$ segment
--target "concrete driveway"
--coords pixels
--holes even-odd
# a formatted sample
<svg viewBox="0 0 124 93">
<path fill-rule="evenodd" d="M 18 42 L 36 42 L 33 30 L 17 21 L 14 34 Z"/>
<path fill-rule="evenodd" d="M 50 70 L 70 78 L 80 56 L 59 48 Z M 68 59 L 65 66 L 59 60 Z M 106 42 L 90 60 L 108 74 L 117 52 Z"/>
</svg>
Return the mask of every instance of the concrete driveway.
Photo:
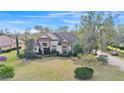
<svg viewBox="0 0 124 93">
<path fill-rule="evenodd" d="M 116 57 L 117 56 L 112 56 L 109 54 L 105 53 L 101 51 L 96 52 L 98 53 L 98 55 L 104 54 L 109 56 L 108 57 L 109 61 L 108 61 L 110 65 L 118 66 L 120 69 L 120 70 L 124 71 L 124 60 L 121 59 Z"/>
</svg>

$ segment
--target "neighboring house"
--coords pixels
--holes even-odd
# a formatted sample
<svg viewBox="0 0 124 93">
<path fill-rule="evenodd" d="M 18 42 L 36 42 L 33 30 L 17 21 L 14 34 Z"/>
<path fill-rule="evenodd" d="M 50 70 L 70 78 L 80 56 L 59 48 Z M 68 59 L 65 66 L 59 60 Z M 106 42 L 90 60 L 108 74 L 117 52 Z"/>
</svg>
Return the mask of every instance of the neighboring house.
<svg viewBox="0 0 124 93">
<path fill-rule="evenodd" d="M 76 42 L 78 39 L 73 33 L 69 32 L 54 32 L 52 33 L 53 32 L 49 33 L 43 34 L 37 41 L 36 40 L 34 44 L 36 53 L 48 54 L 53 50 L 57 51 L 58 53 L 59 51 L 59 54 L 67 53 L 73 49 L 72 44 Z"/>
<path fill-rule="evenodd" d="M 16 38 L 11 36 L 2 34 L 1 36 L 0 34 L 0 51 L 5 51 L 11 49 L 16 48 Z M 20 48 L 24 48 L 24 42 L 20 40 L 19 41 L 19 46 Z"/>
</svg>

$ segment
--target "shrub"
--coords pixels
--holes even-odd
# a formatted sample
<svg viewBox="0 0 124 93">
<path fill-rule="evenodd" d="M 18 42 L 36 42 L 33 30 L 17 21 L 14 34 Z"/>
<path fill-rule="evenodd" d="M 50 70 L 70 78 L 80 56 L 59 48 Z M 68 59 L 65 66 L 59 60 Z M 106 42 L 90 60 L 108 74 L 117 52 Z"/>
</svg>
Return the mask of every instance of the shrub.
<svg viewBox="0 0 124 93">
<path fill-rule="evenodd" d="M 97 60 L 103 64 L 109 63 L 108 62 L 108 56 L 106 55 L 99 55 L 99 57 L 97 57 Z"/>
<path fill-rule="evenodd" d="M 0 56 L 0 61 L 6 61 L 8 59 L 4 56 Z"/>
<path fill-rule="evenodd" d="M 68 56 L 73 56 L 73 52 L 72 51 L 68 51 Z"/>
<path fill-rule="evenodd" d="M 79 56 L 78 55 L 78 53 L 74 52 L 73 55 L 75 57 Z"/>
<path fill-rule="evenodd" d="M 1 63 L 0 68 L 3 66 L 6 66 L 2 64 Z"/>
<path fill-rule="evenodd" d="M 80 60 L 82 56 L 82 55 L 83 54 L 79 54 L 77 55 Z"/>
<path fill-rule="evenodd" d="M 0 79 L 4 79 L 11 78 L 14 76 L 14 68 L 10 66 L 2 65 L 0 65 Z"/>
<path fill-rule="evenodd" d="M 59 54 L 60 57 L 71 57 L 67 54 L 63 53 L 64 54 Z"/>
<path fill-rule="evenodd" d="M 24 53 L 21 53 L 17 56 L 21 59 L 25 58 L 24 57 Z"/>
<path fill-rule="evenodd" d="M 70 51 L 68 51 L 68 53 L 59 54 L 60 57 L 69 57 L 73 56 L 73 53 Z"/>
<path fill-rule="evenodd" d="M 124 47 L 120 47 L 121 50 L 124 50 Z"/>
<path fill-rule="evenodd" d="M 92 68 L 84 67 L 78 67 L 80 68 L 76 68 L 74 72 L 75 72 L 75 77 L 79 79 L 89 79 L 93 76 L 94 70 Z"/>
<path fill-rule="evenodd" d="M 51 50 L 50 54 L 53 56 L 57 56 L 57 52 L 54 48 L 53 50 Z"/>
</svg>

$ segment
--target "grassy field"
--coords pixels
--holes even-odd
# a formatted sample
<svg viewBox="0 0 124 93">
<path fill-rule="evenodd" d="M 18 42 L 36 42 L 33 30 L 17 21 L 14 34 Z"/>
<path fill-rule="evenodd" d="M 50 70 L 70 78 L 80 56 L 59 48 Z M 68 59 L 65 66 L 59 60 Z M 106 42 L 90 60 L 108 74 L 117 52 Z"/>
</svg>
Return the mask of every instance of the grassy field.
<svg viewBox="0 0 124 93">
<path fill-rule="evenodd" d="M 11 65 L 15 67 L 15 76 L 11 79 L 8 80 L 21 80 L 25 81 L 32 80 L 65 80 L 77 80 L 74 77 L 74 69 L 77 67 L 85 66 L 93 68 L 95 72 L 93 78 L 89 80 L 124 80 L 124 72 L 120 71 L 119 68 L 113 66 L 107 65 L 102 65 L 98 62 L 93 59 L 91 59 L 91 62 L 84 62 L 85 57 L 81 58 L 83 59 L 73 58 L 68 58 L 52 57 L 40 59 L 34 60 L 28 62 L 24 62 L 21 60 L 16 60 L 16 52 L 10 52 L 12 53 L 1 54 L 8 57 L 8 61 L 4 62 L 4 64 Z M 89 58 L 90 60 L 90 57 L 86 57 Z"/>
</svg>

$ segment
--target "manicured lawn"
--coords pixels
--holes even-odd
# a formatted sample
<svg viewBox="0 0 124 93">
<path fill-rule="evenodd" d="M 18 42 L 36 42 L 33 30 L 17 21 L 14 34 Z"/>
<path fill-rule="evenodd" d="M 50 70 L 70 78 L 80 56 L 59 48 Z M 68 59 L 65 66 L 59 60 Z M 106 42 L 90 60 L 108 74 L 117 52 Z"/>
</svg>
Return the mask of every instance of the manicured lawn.
<svg viewBox="0 0 124 93">
<path fill-rule="evenodd" d="M 77 80 L 74 77 L 74 69 L 77 67 L 83 66 L 87 66 L 93 68 L 95 72 L 93 78 L 89 80 L 124 80 L 124 72 L 120 71 L 119 68 L 113 66 L 107 65 L 102 65 L 98 62 L 94 60 L 91 59 L 91 62 L 84 62 L 84 59 L 72 58 L 66 58 L 54 57 L 50 57 L 48 58 L 33 60 L 28 62 L 24 62 L 21 60 L 15 60 L 7 61 L 3 64 L 11 65 L 15 67 L 15 76 L 11 79 L 8 80 Z M 9 60 L 12 58 L 14 59 L 16 54 L 15 52 L 11 52 L 11 53 L 5 55 L 8 56 Z M 5 54 L 1 54 L 3 55 Z M 90 60 L 90 57 L 89 58 Z"/>
<path fill-rule="evenodd" d="M 73 70 L 74 72 L 74 69 L 79 65 L 75 65 L 72 60 L 68 59 L 54 58 L 50 58 L 45 60 L 43 58 L 43 60 L 41 59 L 29 62 L 30 63 L 25 63 L 19 62 L 18 65 L 17 63 L 15 69 L 17 70 L 15 71 L 16 73 L 15 77 L 10 80 L 75 80 Z"/>
</svg>

